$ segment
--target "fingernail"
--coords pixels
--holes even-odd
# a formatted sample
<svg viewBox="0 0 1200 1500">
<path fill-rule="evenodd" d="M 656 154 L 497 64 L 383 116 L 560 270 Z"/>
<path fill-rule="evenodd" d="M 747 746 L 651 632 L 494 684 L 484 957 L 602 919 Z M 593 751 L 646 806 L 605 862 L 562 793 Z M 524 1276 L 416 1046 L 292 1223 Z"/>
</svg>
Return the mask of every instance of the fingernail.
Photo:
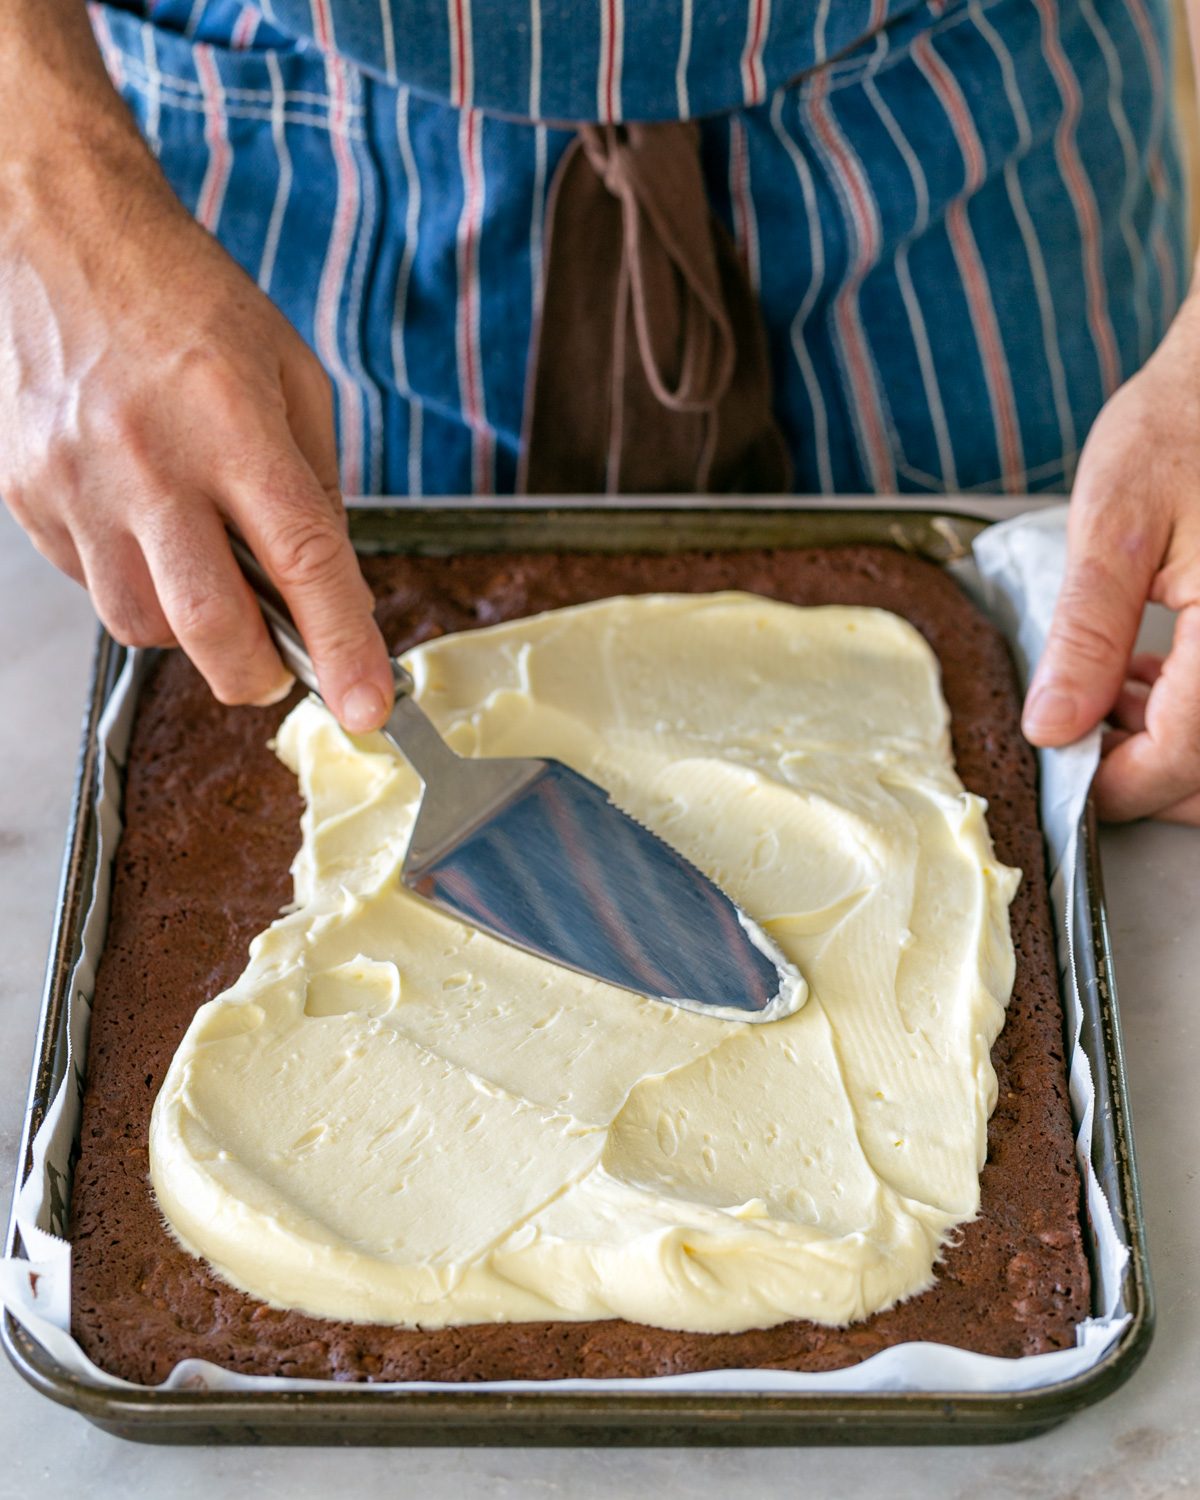
<svg viewBox="0 0 1200 1500">
<path fill-rule="evenodd" d="M 348 691 L 342 700 L 341 722 L 351 733 L 364 733 L 378 728 L 383 720 L 386 707 L 385 700 L 377 687 L 367 682 L 359 682 Z"/>
<path fill-rule="evenodd" d="M 254 701 L 252 706 L 263 707 L 273 706 L 283 700 L 292 690 L 295 680 L 291 673 L 284 672 L 277 686 Z"/>
<path fill-rule="evenodd" d="M 1072 727 L 1077 719 L 1077 701 L 1070 695 L 1050 686 L 1035 689 L 1026 705 L 1023 716 L 1023 726 L 1027 731 L 1053 733 Z"/>
</svg>

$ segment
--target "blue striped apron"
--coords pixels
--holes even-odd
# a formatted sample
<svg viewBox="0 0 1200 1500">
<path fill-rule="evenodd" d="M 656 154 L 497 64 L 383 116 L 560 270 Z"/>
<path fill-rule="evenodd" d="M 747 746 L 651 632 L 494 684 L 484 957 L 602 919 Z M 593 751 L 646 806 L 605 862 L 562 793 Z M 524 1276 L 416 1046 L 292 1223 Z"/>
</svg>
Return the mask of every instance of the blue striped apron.
<svg viewBox="0 0 1200 1500">
<path fill-rule="evenodd" d="M 719 6 L 680 0 L 132 0 L 90 7 L 107 66 L 179 196 L 288 316 L 323 361 L 334 383 L 343 485 L 348 493 L 507 493 L 515 485 L 528 353 L 541 285 L 547 187 L 572 135 L 563 122 L 698 119 L 704 179 L 713 209 L 733 235 L 763 309 L 776 408 L 800 492 L 1040 491 L 1066 487 L 1089 426 L 1106 397 L 1150 355 L 1185 288 L 1186 208 L 1170 103 L 1171 26 L 1166 0 L 743 0 Z"/>
</svg>

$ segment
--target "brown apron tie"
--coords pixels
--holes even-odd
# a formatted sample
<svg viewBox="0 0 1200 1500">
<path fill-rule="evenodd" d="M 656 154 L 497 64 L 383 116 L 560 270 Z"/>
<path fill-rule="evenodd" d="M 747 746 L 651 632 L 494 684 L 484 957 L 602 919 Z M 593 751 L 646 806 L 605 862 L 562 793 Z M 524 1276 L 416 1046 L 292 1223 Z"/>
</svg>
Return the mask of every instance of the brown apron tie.
<svg viewBox="0 0 1200 1500">
<path fill-rule="evenodd" d="M 766 343 L 754 294 L 731 239 L 707 204 L 699 160 L 699 131 L 691 122 L 670 124 L 582 127 L 558 166 L 548 199 L 542 312 L 531 361 L 519 488 L 526 493 L 778 492 L 788 490 L 791 471 L 783 438 L 772 417 Z"/>
</svg>

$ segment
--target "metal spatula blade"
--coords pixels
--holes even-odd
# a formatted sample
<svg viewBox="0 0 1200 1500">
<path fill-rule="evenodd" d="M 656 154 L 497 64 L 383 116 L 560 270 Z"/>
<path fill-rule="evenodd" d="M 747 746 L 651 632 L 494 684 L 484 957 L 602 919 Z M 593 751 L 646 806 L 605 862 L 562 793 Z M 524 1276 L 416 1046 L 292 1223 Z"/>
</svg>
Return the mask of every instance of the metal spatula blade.
<svg viewBox="0 0 1200 1500">
<path fill-rule="evenodd" d="M 705 1011 L 717 1010 L 748 1019 L 769 1019 L 797 1005 L 799 976 L 726 895 L 674 849 L 619 809 L 599 786 L 555 760 L 471 760 L 450 751 L 411 697 L 399 695 L 386 732 L 422 777 L 426 786 L 402 875 L 408 887 L 464 921 L 553 962 L 634 991 Z"/>
<path fill-rule="evenodd" d="M 413 679 L 393 660 L 396 700 L 383 733 L 419 775 L 424 789 L 402 876 L 406 885 L 447 913 L 537 956 L 609 983 L 700 1012 L 744 1020 L 772 1020 L 795 1011 L 806 997 L 805 981 L 768 938 L 709 880 L 680 854 L 613 804 L 604 790 L 558 761 L 537 759 L 467 759 L 452 751 L 413 698 Z M 244 545 L 234 539 L 234 548 L 289 669 L 316 693 L 315 672 L 282 600 Z"/>
</svg>

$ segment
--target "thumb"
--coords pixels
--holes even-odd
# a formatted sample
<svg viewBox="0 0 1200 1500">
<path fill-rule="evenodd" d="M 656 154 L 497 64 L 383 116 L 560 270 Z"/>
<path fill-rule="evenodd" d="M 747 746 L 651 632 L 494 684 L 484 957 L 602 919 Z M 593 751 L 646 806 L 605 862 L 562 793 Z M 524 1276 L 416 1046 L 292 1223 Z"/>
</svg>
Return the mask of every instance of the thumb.
<svg viewBox="0 0 1200 1500">
<path fill-rule="evenodd" d="M 331 509 L 329 495 L 283 428 L 272 450 L 256 463 L 243 452 L 238 478 L 228 485 L 222 508 L 231 518 L 285 600 L 311 656 L 326 702 L 349 732 L 362 733 L 381 727 L 392 707 L 394 684 L 387 650 L 373 615 L 373 600 L 346 531 L 343 516 Z"/>
<path fill-rule="evenodd" d="M 297 348 L 280 363 L 280 381 L 286 407 L 286 419 L 293 441 L 327 495 L 335 512 L 339 514 L 343 511 L 343 501 L 340 493 L 332 386 L 328 376 L 311 351 L 296 337 Z"/>
<path fill-rule="evenodd" d="M 1145 545 L 1144 532 L 1139 536 L 1133 526 L 1126 534 L 1090 514 L 1075 512 L 1069 540 L 1067 568 L 1045 648 L 1027 695 L 1022 721 L 1023 731 L 1032 744 L 1049 747 L 1069 744 L 1093 728 L 1109 713 L 1122 687 L 1142 615 L 1161 552 Z"/>
</svg>

